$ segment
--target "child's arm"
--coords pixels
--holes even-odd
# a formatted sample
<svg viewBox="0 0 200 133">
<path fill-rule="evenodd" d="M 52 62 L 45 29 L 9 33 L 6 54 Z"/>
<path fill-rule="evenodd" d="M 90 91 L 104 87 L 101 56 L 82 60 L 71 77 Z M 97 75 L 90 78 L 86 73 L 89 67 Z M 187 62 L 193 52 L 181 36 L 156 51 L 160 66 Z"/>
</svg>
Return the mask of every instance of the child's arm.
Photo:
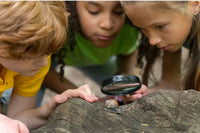
<svg viewBox="0 0 200 133">
<path fill-rule="evenodd" d="M 57 105 L 66 101 L 67 101 L 68 98 L 75 97 L 80 97 L 84 99 L 89 102 L 94 102 L 98 100 L 94 93 L 91 92 L 88 85 L 84 85 L 76 89 L 70 89 L 66 91 L 59 95 L 57 95 L 51 99 L 51 101 L 47 104 L 39 108 L 35 109 L 34 109 L 36 98 L 37 97 L 23 97 L 18 95 L 14 93 L 11 100 L 9 104 L 8 112 L 8 116 L 21 121 L 26 124 L 29 129 L 34 129 L 39 127 L 45 123 L 53 110 L 54 110 Z"/>
<path fill-rule="evenodd" d="M 57 71 L 51 70 L 47 73 L 47 74 L 45 78 L 43 83 L 45 86 L 46 87 L 50 88 L 50 89 L 55 91 L 56 92 L 60 94 L 61 93 L 70 88 L 71 89 L 73 89 L 78 88 L 76 86 L 64 77 L 63 78 L 63 82 L 61 82 L 59 73 L 55 72 Z"/>
<path fill-rule="evenodd" d="M 181 78 L 180 79 L 181 63 L 181 50 L 180 50 L 176 52 L 169 52 L 165 51 L 164 54 L 163 58 L 162 71 L 162 78 L 158 85 L 155 86 L 151 88 L 147 89 L 147 87 L 143 85 L 140 90 L 136 91 L 135 94 L 131 95 L 127 95 L 123 97 L 123 99 L 124 103 L 128 103 L 130 102 L 138 99 L 145 95 L 146 95 L 160 89 L 173 89 L 180 90 Z"/>
<path fill-rule="evenodd" d="M 4 115 L 0 114 L 0 129 L 1 133 L 29 133 L 29 131 L 27 127 L 21 122 L 17 120 L 12 119 Z"/>
<path fill-rule="evenodd" d="M 139 72 L 137 68 L 136 69 L 137 59 L 138 50 L 137 50 L 132 53 L 126 56 L 119 55 L 117 59 L 117 63 L 118 73 L 121 74 L 130 74 L 138 76 L 139 74 Z"/>
</svg>

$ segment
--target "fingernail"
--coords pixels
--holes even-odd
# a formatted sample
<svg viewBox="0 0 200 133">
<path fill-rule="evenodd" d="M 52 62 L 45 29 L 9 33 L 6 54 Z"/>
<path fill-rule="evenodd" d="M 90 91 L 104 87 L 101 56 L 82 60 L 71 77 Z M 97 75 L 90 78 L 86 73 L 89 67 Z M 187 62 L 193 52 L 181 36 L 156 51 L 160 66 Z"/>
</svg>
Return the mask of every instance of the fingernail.
<svg viewBox="0 0 200 133">
<path fill-rule="evenodd" d="M 59 98 L 58 96 L 58 100 L 61 102 L 65 101 L 65 99 L 64 98 L 60 96 Z"/>
<path fill-rule="evenodd" d="M 124 96 L 127 98 L 129 98 L 131 96 L 128 94 Z"/>
<path fill-rule="evenodd" d="M 138 98 L 141 98 L 143 96 L 140 94 L 139 93 Z"/>
</svg>

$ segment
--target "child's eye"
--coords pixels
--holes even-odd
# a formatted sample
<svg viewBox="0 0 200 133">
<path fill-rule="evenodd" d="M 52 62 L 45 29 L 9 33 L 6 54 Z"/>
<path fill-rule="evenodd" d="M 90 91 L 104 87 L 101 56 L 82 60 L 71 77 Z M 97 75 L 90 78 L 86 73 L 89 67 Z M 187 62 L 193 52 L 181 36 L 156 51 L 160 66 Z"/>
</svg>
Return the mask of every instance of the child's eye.
<svg viewBox="0 0 200 133">
<path fill-rule="evenodd" d="M 95 15 L 99 13 L 99 11 L 88 11 L 90 14 Z"/>
<path fill-rule="evenodd" d="M 119 15 L 125 14 L 124 13 L 124 11 L 114 11 L 114 14 Z"/>
<path fill-rule="evenodd" d="M 124 14 L 124 10 L 122 8 L 118 8 L 114 10 L 113 11 L 114 14 L 119 15 Z"/>
<path fill-rule="evenodd" d="M 162 29 L 167 25 L 159 25 L 157 26 L 156 27 L 156 28 L 161 30 Z"/>
</svg>

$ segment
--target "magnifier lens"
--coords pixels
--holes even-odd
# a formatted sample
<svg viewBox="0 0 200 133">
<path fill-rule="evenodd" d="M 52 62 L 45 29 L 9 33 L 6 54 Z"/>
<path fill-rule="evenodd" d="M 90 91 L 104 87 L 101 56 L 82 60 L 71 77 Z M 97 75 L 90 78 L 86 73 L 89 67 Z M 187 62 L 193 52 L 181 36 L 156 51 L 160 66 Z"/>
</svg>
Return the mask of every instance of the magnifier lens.
<svg viewBox="0 0 200 133">
<path fill-rule="evenodd" d="M 141 88 L 141 84 L 138 77 L 131 75 L 116 75 L 102 81 L 101 90 L 104 94 L 111 95 L 120 95 L 131 94 L 140 89 Z"/>
</svg>

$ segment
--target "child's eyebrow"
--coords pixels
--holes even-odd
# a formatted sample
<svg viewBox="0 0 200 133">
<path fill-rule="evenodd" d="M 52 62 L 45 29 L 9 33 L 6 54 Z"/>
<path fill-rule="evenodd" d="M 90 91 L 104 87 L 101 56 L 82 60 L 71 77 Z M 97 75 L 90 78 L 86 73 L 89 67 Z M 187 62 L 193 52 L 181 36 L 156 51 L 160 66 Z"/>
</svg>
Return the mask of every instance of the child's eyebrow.
<svg viewBox="0 0 200 133">
<path fill-rule="evenodd" d="M 120 3 L 119 3 L 114 7 L 122 7 Z"/>
<path fill-rule="evenodd" d="M 116 9 L 123 9 L 123 8 L 120 3 L 116 5 L 113 7 L 114 11 Z"/>
<path fill-rule="evenodd" d="M 148 25 L 145 25 L 145 27 L 149 27 L 155 26 L 168 24 L 170 22 L 166 22 L 161 20 L 162 21 L 159 21 L 153 22 Z M 144 28 L 144 27 L 138 26 L 136 27 L 143 28 Z"/>
<path fill-rule="evenodd" d="M 88 4 L 95 5 L 95 6 L 99 6 L 101 5 L 96 2 L 90 2 L 92 1 L 88 2 Z"/>
<path fill-rule="evenodd" d="M 162 21 L 157 21 L 152 23 L 150 26 L 162 25 L 167 23 L 167 22 L 160 20 Z"/>
</svg>

